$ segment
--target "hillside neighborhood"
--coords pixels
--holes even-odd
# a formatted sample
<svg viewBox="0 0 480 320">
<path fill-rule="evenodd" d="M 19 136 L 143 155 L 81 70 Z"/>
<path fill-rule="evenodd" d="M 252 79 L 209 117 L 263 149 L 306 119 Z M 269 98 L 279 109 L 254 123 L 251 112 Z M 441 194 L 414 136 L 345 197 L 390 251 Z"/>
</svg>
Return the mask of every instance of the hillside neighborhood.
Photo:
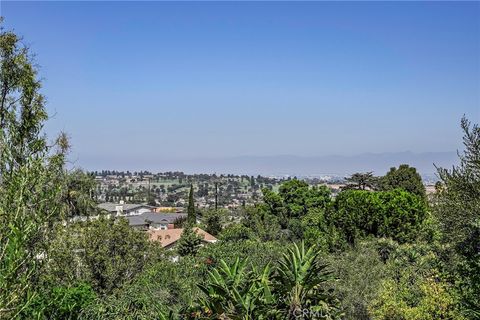
<svg viewBox="0 0 480 320">
<path fill-rule="evenodd" d="M 480 19 L 480 1 L 384 1 L 191 1 L 0 1 L 0 320 L 480 320 Z"/>
</svg>

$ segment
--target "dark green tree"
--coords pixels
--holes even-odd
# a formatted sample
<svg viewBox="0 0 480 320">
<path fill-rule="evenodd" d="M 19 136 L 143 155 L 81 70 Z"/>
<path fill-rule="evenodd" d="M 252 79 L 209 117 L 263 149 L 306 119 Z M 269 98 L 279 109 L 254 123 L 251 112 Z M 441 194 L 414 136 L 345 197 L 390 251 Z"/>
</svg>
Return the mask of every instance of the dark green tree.
<svg viewBox="0 0 480 320">
<path fill-rule="evenodd" d="M 400 242 L 413 241 L 417 235 L 427 215 L 427 208 L 423 199 L 413 194 L 399 189 L 390 191 L 378 192 L 370 192 L 362 190 L 347 190 L 342 192 L 336 197 L 334 210 L 329 217 L 329 218 L 342 233 L 346 238 L 349 243 L 354 243 L 358 239 L 370 235 L 381 237 L 390 237 Z"/>
<path fill-rule="evenodd" d="M 229 225 L 223 229 L 221 233 L 219 238 L 223 241 L 228 242 L 240 242 L 242 241 L 251 239 L 255 237 L 251 229 L 239 223 L 235 223 Z"/>
<path fill-rule="evenodd" d="M 330 210 L 325 210 L 321 208 L 313 208 L 300 220 L 302 233 L 301 236 L 308 245 L 314 245 L 326 251 L 330 249 L 343 248 L 346 243 L 339 231 L 335 226 L 334 221 L 330 220 Z"/>
<path fill-rule="evenodd" d="M 294 179 L 282 184 L 279 189 L 279 195 L 283 198 L 283 202 L 287 210 L 287 216 L 292 217 L 300 217 L 306 214 L 310 208 L 319 208 L 326 209 L 331 201 L 330 196 L 331 194 L 329 189 L 325 186 L 316 186 L 310 187 L 306 182 Z"/>
<path fill-rule="evenodd" d="M 396 188 L 399 188 L 424 198 L 426 197 L 426 191 L 420 175 L 416 170 L 417 169 L 406 164 L 401 164 L 398 168 L 392 167 L 388 173 L 380 179 L 380 189 L 386 191 L 392 190 Z"/>
<path fill-rule="evenodd" d="M 266 188 L 261 191 L 263 192 L 264 204 L 261 206 L 270 213 L 278 218 L 281 225 L 284 229 L 288 228 L 289 220 L 293 218 L 300 218 L 307 214 L 310 209 L 317 208 L 326 209 L 329 205 L 331 201 L 330 196 L 331 194 L 329 189 L 325 186 L 317 186 L 311 187 L 304 181 L 296 179 L 291 179 L 281 185 L 278 193 L 272 191 Z"/>
<path fill-rule="evenodd" d="M 177 251 L 180 256 L 195 256 L 200 248 L 202 241 L 202 236 L 199 235 L 191 225 L 187 225 L 183 230 L 182 234 L 180 238 L 177 243 L 176 247 Z"/>
<path fill-rule="evenodd" d="M 278 217 L 273 215 L 267 211 L 257 207 L 247 207 L 243 209 L 244 213 L 244 217 L 242 220 L 242 224 L 250 230 L 259 240 L 263 241 L 267 241 L 278 240 L 282 237 L 281 228 Z"/>
<path fill-rule="evenodd" d="M 194 199 L 194 193 L 193 184 L 191 184 L 189 193 L 188 204 L 187 212 L 188 216 L 188 222 L 193 225 L 194 224 L 196 223 L 196 217 Z"/>
<path fill-rule="evenodd" d="M 221 231 L 223 227 L 222 226 L 222 213 L 218 210 L 208 210 L 203 216 L 203 221 L 205 225 L 205 231 L 215 236 L 219 234 Z"/>
<path fill-rule="evenodd" d="M 154 207 L 158 205 L 157 204 L 155 197 L 151 194 L 149 193 L 147 197 L 147 204 Z"/>
</svg>

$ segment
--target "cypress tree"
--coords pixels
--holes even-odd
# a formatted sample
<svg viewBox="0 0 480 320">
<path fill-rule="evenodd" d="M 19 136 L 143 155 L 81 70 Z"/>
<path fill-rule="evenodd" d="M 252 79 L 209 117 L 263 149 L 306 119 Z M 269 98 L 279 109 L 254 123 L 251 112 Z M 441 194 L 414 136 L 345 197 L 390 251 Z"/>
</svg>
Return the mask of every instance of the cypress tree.
<svg viewBox="0 0 480 320">
<path fill-rule="evenodd" d="M 189 195 L 188 208 L 187 207 L 188 218 L 188 222 L 191 224 L 195 224 L 196 222 L 195 206 L 194 205 L 193 184 L 191 184 Z"/>
</svg>

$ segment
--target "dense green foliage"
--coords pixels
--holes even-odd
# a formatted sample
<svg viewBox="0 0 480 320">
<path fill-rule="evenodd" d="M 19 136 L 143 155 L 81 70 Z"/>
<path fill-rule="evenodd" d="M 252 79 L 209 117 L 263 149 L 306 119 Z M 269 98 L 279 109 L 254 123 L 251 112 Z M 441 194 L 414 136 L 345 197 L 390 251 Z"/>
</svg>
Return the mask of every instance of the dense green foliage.
<svg viewBox="0 0 480 320">
<path fill-rule="evenodd" d="M 463 118 L 461 124 L 464 131 L 464 152 L 460 157 L 460 164 L 451 170 L 439 169 L 439 174 L 442 183 L 434 200 L 434 212 L 439 222 L 442 238 L 443 250 L 442 254 L 446 270 L 460 293 L 466 316 L 480 318 L 480 202 L 480 128 L 476 124 L 472 128 L 470 122 Z"/>
<path fill-rule="evenodd" d="M 414 239 L 426 215 L 427 210 L 423 201 L 418 197 L 413 194 L 397 189 L 386 192 L 372 192 L 356 190 L 350 190 L 340 193 L 336 199 L 335 204 L 335 209 L 332 215 L 333 222 L 345 237 L 349 243 L 354 243 L 356 239 L 362 238 L 368 235 L 372 235 L 376 237 L 390 237 L 400 242 L 403 242 Z"/>
<path fill-rule="evenodd" d="M 98 214 L 96 204 L 93 198 L 93 193 L 96 187 L 96 183 L 93 176 L 78 169 L 68 173 L 65 179 L 65 191 L 63 194 L 62 202 L 66 204 L 68 209 L 67 211 L 68 217 L 89 216 Z"/>
<path fill-rule="evenodd" d="M 55 274 L 55 279 L 70 279 L 74 273 L 78 279 L 87 279 L 97 291 L 109 293 L 121 285 L 137 272 L 139 272 L 155 252 L 155 245 L 147 240 L 146 234 L 129 227 L 128 222 L 123 219 L 116 220 L 104 218 L 100 218 L 92 221 L 75 223 L 68 226 L 57 226 L 55 236 L 50 246 L 48 263 L 44 266 L 47 271 Z M 75 255 L 75 259 L 65 259 L 71 257 L 72 251 Z"/>
<path fill-rule="evenodd" d="M 406 164 L 401 164 L 398 169 L 393 166 L 388 173 L 383 177 L 379 180 L 379 186 L 381 190 L 391 190 L 399 188 L 416 195 L 422 198 L 426 198 L 426 191 L 424 186 L 420 175 L 415 168 L 411 167 Z"/>
<path fill-rule="evenodd" d="M 330 191 L 325 187 L 311 187 L 304 182 L 295 179 L 283 184 L 278 193 L 265 189 L 265 205 L 260 206 L 254 210 L 247 210 L 248 214 L 245 224 L 264 240 L 271 240 L 266 236 L 261 236 L 265 233 L 271 236 L 279 233 L 280 228 L 284 229 L 289 238 L 293 240 L 304 239 L 325 249 L 334 249 L 349 244 L 354 244 L 357 239 L 361 239 L 371 235 L 377 237 L 390 237 L 400 242 L 411 241 L 415 239 L 427 215 L 427 207 L 423 199 L 411 193 L 398 189 L 374 192 L 363 190 L 353 190 L 349 188 L 342 192 L 332 201 Z"/>
<path fill-rule="evenodd" d="M 222 223 L 226 214 L 227 213 L 222 210 L 209 210 L 203 214 L 203 222 L 205 226 L 204 230 L 209 233 L 215 236 L 216 236 L 221 232 L 223 228 Z"/>
<path fill-rule="evenodd" d="M 42 293 L 34 298 L 29 306 L 22 312 L 21 317 L 23 318 L 50 319 L 78 319 L 85 308 L 94 303 L 96 295 L 93 289 L 88 284 L 81 283 L 71 286 L 59 286 L 45 289 Z"/>
<path fill-rule="evenodd" d="M 177 244 L 177 251 L 180 256 L 196 255 L 202 243 L 202 237 L 194 231 L 191 225 L 187 225 L 183 230 L 182 234 Z"/>
<path fill-rule="evenodd" d="M 272 267 L 268 264 L 261 269 L 257 269 L 254 265 L 248 268 L 248 259 L 236 259 L 234 263 L 229 265 L 221 259 L 219 266 L 208 272 L 206 283 L 198 286 L 206 296 L 201 299 L 193 318 L 221 319 L 226 317 L 230 319 L 295 319 L 302 315 L 307 319 L 320 318 L 333 319 L 339 317 L 340 313 L 337 308 L 337 301 L 325 284 L 332 279 L 331 272 L 327 270 L 327 266 L 321 263 L 318 250 L 311 246 L 307 251 L 303 243 L 299 246 L 295 245 L 287 251 L 276 267 Z"/>
</svg>

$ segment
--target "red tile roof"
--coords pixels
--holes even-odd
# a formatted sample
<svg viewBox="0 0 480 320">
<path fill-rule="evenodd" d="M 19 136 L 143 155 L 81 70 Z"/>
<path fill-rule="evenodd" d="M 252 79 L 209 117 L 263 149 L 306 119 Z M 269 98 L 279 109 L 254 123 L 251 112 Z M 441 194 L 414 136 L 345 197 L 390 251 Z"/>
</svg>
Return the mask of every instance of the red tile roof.
<svg viewBox="0 0 480 320">
<path fill-rule="evenodd" d="M 159 241 L 164 248 L 172 245 L 179 240 L 183 232 L 183 228 L 175 228 L 177 229 L 155 230 L 148 230 L 147 232 L 151 241 Z M 195 226 L 193 229 L 198 235 L 203 236 L 203 241 L 208 242 L 214 242 L 218 240 L 212 235 L 201 229 Z"/>
</svg>

